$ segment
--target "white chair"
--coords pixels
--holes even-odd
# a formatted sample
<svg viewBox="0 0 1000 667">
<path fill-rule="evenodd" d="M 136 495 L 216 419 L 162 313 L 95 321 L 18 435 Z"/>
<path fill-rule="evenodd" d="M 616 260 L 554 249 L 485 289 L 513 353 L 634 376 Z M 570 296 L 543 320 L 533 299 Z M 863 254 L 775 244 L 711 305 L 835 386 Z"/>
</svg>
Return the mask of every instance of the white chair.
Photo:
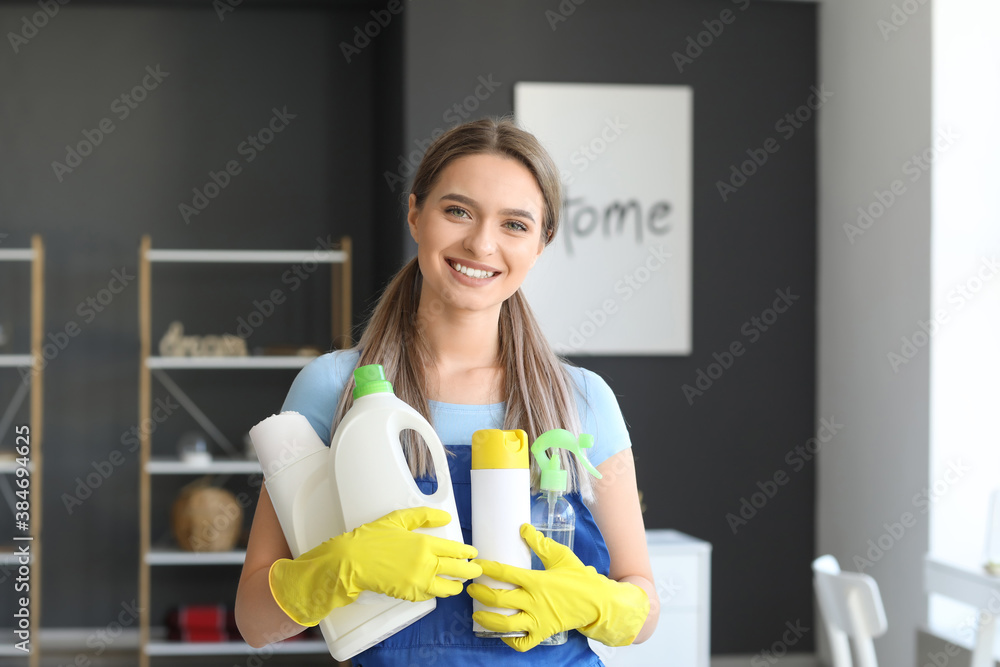
<svg viewBox="0 0 1000 667">
<path fill-rule="evenodd" d="M 877 667 L 873 639 L 884 634 L 887 629 L 887 622 L 878 586 L 873 578 L 863 573 L 842 572 L 835 557 L 831 555 L 825 555 L 813 560 L 814 586 L 821 612 L 829 639 L 834 667 L 853 667 L 849 639 L 853 639 L 859 667 Z"/>
</svg>

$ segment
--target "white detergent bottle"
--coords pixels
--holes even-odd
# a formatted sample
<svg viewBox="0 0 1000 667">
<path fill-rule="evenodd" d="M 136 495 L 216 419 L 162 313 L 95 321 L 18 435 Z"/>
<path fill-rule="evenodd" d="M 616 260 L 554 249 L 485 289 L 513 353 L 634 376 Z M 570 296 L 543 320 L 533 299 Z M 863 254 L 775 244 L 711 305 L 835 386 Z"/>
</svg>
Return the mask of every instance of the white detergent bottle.
<svg viewBox="0 0 1000 667">
<path fill-rule="evenodd" d="M 327 449 L 305 418 L 296 412 L 285 412 L 266 419 L 249 431 L 265 475 L 265 485 L 294 558 L 327 540 L 399 509 L 426 506 L 447 510 L 453 520 L 444 527 L 416 530 L 463 542 L 445 451 L 433 428 L 417 411 L 394 395 L 380 364 L 355 368 L 354 404 L 341 421 Z M 436 599 L 413 603 L 365 591 L 354 603 L 333 610 L 319 625 L 333 658 L 343 661 L 363 651 L 436 609 Z M 415 484 L 402 452 L 399 437 L 402 429 L 417 430 L 428 446 L 435 469 L 438 487 L 434 494 L 424 495 Z"/>
<path fill-rule="evenodd" d="M 473 546 L 478 550 L 478 557 L 525 569 L 531 569 L 531 552 L 520 535 L 521 525 L 530 521 L 530 486 L 528 435 L 522 430 L 481 429 L 474 432 L 471 441 L 471 520 Z M 511 637 L 526 636 L 525 632 L 492 632 L 474 621 L 473 629 L 477 637 Z M 491 588 L 502 589 L 514 589 L 514 585 L 483 575 L 475 580 Z M 473 611 L 488 611 L 510 616 L 518 612 L 514 609 L 489 607 L 473 599 Z"/>
</svg>

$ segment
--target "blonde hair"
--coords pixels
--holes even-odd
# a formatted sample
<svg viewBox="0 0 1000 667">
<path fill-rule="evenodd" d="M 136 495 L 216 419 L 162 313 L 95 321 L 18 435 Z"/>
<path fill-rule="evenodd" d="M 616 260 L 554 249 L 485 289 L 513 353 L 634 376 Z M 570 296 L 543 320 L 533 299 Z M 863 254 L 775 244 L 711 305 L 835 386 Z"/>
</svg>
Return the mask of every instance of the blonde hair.
<svg viewBox="0 0 1000 667">
<path fill-rule="evenodd" d="M 498 360 L 503 369 L 505 405 L 504 429 L 523 429 L 531 442 L 548 429 L 563 428 L 579 436 L 582 430 L 573 389 L 573 381 L 563 363 L 570 363 L 553 353 L 520 288 L 501 305 L 498 328 L 500 347 Z M 381 363 L 396 395 L 433 423 L 425 391 L 424 368 L 433 365 L 433 356 L 421 332 L 417 312 L 423 280 L 416 256 L 394 275 L 377 303 L 355 349 L 359 351 L 358 365 Z M 558 171 L 551 158 L 534 136 L 518 127 L 510 117 L 487 118 L 459 125 L 442 134 L 428 149 L 415 174 L 411 191 L 416 197 L 416 206 L 420 209 L 444 168 L 455 159 L 474 154 L 490 154 L 517 160 L 535 177 L 544 199 L 543 238 L 548 246 L 558 229 L 562 196 Z M 412 474 L 417 477 L 433 473 L 433 465 L 424 442 L 414 431 L 404 431 L 401 441 Z M 588 504 L 594 501 L 592 478 L 570 452 L 556 450 L 568 475 L 569 491 L 578 491 Z M 353 373 L 342 392 L 331 428 L 332 434 L 353 402 Z M 532 486 L 537 492 L 538 468 L 533 456 L 531 463 Z"/>
</svg>

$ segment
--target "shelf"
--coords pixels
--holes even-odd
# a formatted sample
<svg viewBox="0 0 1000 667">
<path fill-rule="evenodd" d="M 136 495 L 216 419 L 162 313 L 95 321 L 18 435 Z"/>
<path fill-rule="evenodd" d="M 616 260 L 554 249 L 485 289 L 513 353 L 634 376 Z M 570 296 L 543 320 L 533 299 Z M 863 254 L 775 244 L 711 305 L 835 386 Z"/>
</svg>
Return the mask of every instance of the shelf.
<svg viewBox="0 0 1000 667">
<path fill-rule="evenodd" d="M 175 457 L 154 457 L 146 464 L 146 471 L 150 474 L 250 474 L 262 472 L 259 461 L 230 459 L 217 459 L 208 464 L 193 464 L 184 462 Z"/>
<path fill-rule="evenodd" d="M 301 368 L 317 357 L 313 356 L 259 356 L 181 357 L 151 356 L 146 359 L 146 367 L 152 369 L 228 369 Z"/>
<path fill-rule="evenodd" d="M 13 656 L 20 656 L 26 659 L 29 657 L 29 654 L 16 648 L 13 644 L 0 644 L 0 656 L 8 657 Z M 12 630 L 9 632 L 4 632 L 3 635 L 12 634 Z M 2 630 L 7 630 L 7 628 L 3 628 Z"/>
<path fill-rule="evenodd" d="M 21 367 L 26 366 L 30 367 L 32 364 L 32 355 L 28 354 L 0 354 L 0 367 Z"/>
<path fill-rule="evenodd" d="M 0 547 L 0 562 L 5 567 L 19 565 L 16 546 L 29 544 L 32 581 L 39 582 L 46 580 L 41 569 L 42 500 L 45 496 L 43 489 L 42 426 L 44 422 L 43 408 L 44 364 L 34 365 L 35 360 L 42 361 L 45 325 L 45 247 L 41 234 L 32 234 L 30 248 L 0 248 L 0 261 L 24 261 L 30 263 L 30 332 L 28 353 L 16 354 L 0 354 L 0 367 L 32 370 L 28 376 L 21 370 L 22 380 L 16 388 L 8 405 L 0 407 L 6 429 L 11 425 L 9 421 L 20 408 L 22 400 L 29 394 L 30 454 L 29 464 L 31 497 L 35 499 L 30 505 L 29 516 L 31 535 L 14 537 L 13 545 Z M 30 667 L 40 667 L 40 655 L 37 639 L 30 644 L 31 652 L 16 649 L 12 631 L 0 632 L 5 637 L 0 642 L 0 656 L 19 656 L 25 659 Z M 39 621 L 42 616 L 42 603 L 39 585 L 33 584 L 25 594 L 31 614 L 27 624 L 32 638 L 39 636 Z M 9 447 L 3 447 L 0 462 L 0 474 L 6 475 L 17 471 L 19 464 L 11 455 L 17 453 Z M 14 440 L 21 440 L 16 428 Z M 20 538 L 32 540 L 22 542 Z"/>
<path fill-rule="evenodd" d="M 182 550 L 177 547 L 154 547 L 149 550 L 146 556 L 146 563 L 150 565 L 175 566 L 182 565 L 225 565 L 244 564 L 246 550 L 235 550 L 215 552 L 195 552 Z"/>
<path fill-rule="evenodd" d="M 0 261 L 30 261 L 34 260 L 36 256 L 34 248 L 5 248 L 0 250 Z"/>
<path fill-rule="evenodd" d="M 18 555 L 15 551 L 0 550 L 0 566 L 15 565 L 19 565 Z M 29 553 L 29 564 L 34 560 Z"/>
<path fill-rule="evenodd" d="M 348 254 L 344 251 L 322 250 L 208 250 L 151 249 L 146 252 L 146 258 L 151 262 L 227 262 L 250 263 L 300 263 L 311 262 L 335 264 L 345 262 Z"/>
<path fill-rule="evenodd" d="M 329 649 L 323 640 L 300 640 L 284 641 L 269 645 L 260 649 L 255 649 L 242 641 L 216 642 L 175 642 L 163 640 L 149 641 L 145 648 L 145 654 L 149 656 L 185 656 L 208 655 L 255 655 L 288 654 L 316 654 L 329 653 Z"/>
<path fill-rule="evenodd" d="M 217 567 L 213 577 L 221 584 L 233 581 L 226 589 L 230 594 L 235 587 L 239 572 L 231 567 L 220 572 L 217 566 L 242 566 L 246 558 L 245 548 L 216 552 L 195 552 L 183 550 L 167 538 L 155 544 L 151 540 L 154 491 L 161 491 L 162 475 L 255 475 L 263 472 L 260 463 L 253 459 L 246 459 L 174 380 L 173 370 L 301 369 L 323 354 L 318 346 L 272 348 L 276 355 L 221 356 L 207 357 L 163 356 L 152 336 L 152 277 L 161 262 L 192 263 L 301 264 L 311 271 L 319 264 L 335 265 L 328 271 L 330 284 L 330 337 L 325 341 L 338 341 L 349 347 L 352 343 L 351 314 L 351 240 L 345 236 L 338 243 L 305 250 L 243 250 L 153 249 L 150 237 L 143 235 L 139 250 L 138 282 L 139 312 L 139 423 L 144 424 L 153 419 L 152 383 L 157 379 L 211 438 L 222 447 L 227 454 L 205 464 L 183 463 L 177 455 L 153 457 L 151 430 L 140 432 L 139 499 L 139 609 L 139 638 L 138 667 L 150 667 L 151 658 L 164 656 L 261 655 L 264 659 L 273 653 L 330 655 L 325 640 L 305 636 L 255 649 L 241 640 L 216 642 L 184 642 L 168 640 L 167 628 L 152 626 L 149 611 L 153 606 L 153 579 L 165 576 L 164 567 Z M 180 658 L 167 662 L 180 663 Z"/>
<path fill-rule="evenodd" d="M 0 458 L 0 474 L 13 474 L 19 466 L 15 459 L 4 458 Z M 34 467 L 33 462 L 29 461 L 28 469 L 30 474 L 34 472 Z"/>
</svg>

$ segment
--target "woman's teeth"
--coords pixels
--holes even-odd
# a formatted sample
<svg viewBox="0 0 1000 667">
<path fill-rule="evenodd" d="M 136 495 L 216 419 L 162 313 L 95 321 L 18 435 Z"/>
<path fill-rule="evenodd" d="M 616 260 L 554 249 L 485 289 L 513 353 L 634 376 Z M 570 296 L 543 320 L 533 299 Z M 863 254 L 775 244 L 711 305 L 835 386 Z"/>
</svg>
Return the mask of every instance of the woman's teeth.
<svg viewBox="0 0 1000 667">
<path fill-rule="evenodd" d="M 450 264 L 458 271 L 468 276 L 475 278 L 488 278 L 493 276 L 496 272 L 488 272 L 463 266 L 456 262 Z"/>
</svg>

